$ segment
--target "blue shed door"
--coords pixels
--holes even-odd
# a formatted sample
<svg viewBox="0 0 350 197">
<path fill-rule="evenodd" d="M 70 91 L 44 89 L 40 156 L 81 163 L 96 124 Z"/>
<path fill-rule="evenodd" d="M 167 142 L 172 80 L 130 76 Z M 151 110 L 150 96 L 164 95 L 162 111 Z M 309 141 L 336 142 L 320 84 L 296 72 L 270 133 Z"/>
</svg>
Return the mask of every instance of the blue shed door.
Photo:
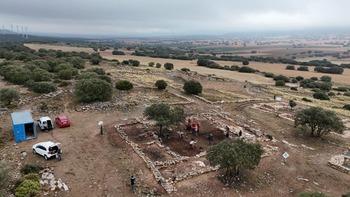
<svg viewBox="0 0 350 197">
<path fill-rule="evenodd" d="M 25 141 L 26 139 L 26 134 L 24 126 L 24 124 L 19 124 L 17 125 L 13 125 L 15 140 L 17 142 Z"/>
</svg>

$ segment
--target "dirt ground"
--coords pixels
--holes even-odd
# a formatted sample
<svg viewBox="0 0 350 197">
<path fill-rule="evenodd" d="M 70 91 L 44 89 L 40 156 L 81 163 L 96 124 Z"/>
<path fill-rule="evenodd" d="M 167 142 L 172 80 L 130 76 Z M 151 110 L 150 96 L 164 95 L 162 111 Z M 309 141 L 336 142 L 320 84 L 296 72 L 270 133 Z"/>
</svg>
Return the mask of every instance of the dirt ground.
<svg viewBox="0 0 350 197">
<path fill-rule="evenodd" d="M 166 72 L 154 70 L 150 73 L 141 68 L 132 68 L 131 72 L 120 73 L 123 69 L 105 65 L 105 69 L 116 72 L 111 74 L 115 82 L 121 75 L 132 80 L 136 88 L 128 93 L 115 90 L 112 102 L 121 102 L 125 107 L 113 110 L 95 110 L 77 111 L 71 94 L 65 93 L 58 99 L 54 97 L 44 101 L 60 106 L 64 109 L 44 113 L 38 110 L 39 99 L 34 99 L 30 102 L 15 109 L 11 109 L 1 114 L 2 135 L 8 140 L 1 145 L 0 157 L 14 173 L 18 170 L 17 166 L 27 163 L 38 163 L 44 166 L 53 167 L 55 176 L 62 179 L 69 187 L 69 191 L 49 192 L 48 196 L 152 196 L 252 196 L 296 196 L 299 192 L 314 191 L 319 191 L 336 197 L 350 191 L 350 176 L 327 166 L 327 162 L 333 155 L 342 154 L 350 144 L 349 139 L 339 135 L 331 134 L 323 139 L 317 139 L 309 137 L 293 126 L 293 122 L 279 117 L 274 114 L 251 108 L 254 103 L 272 102 L 268 93 L 259 86 L 242 82 L 201 81 L 204 85 L 203 96 L 211 101 L 218 101 L 222 100 L 226 102 L 211 103 L 193 96 L 186 95 L 180 90 L 184 80 L 177 77 L 172 71 Z M 165 178 L 170 178 L 174 172 L 183 173 L 199 168 L 192 163 L 200 161 L 205 165 L 209 164 L 205 157 L 196 157 L 196 155 L 210 147 L 207 137 L 210 132 L 214 135 L 214 144 L 226 139 L 217 121 L 232 127 L 237 127 L 237 123 L 249 125 L 273 136 L 274 141 L 261 143 L 277 148 L 277 152 L 261 159 L 259 166 L 254 170 L 243 170 L 241 180 L 233 185 L 225 185 L 217 178 L 224 172 L 220 170 L 206 173 L 173 183 L 178 191 L 168 194 L 156 180 L 144 161 L 138 156 L 130 145 L 124 141 L 115 129 L 115 125 L 132 123 L 135 119 L 142 119 L 145 107 L 151 103 L 156 102 L 158 98 L 166 103 L 189 101 L 191 103 L 175 105 L 184 108 L 186 114 L 195 117 L 201 126 L 199 137 L 187 131 L 184 139 L 180 140 L 176 132 L 170 132 L 170 138 L 161 142 L 172 151 L 182 156 L 189 156 L 188 161 L 181 162 L 159 170 Z M 48 133 L 38 131 L 37 139 L 22 142 L 15 145 L 12 135 L 10 112 L 24 110 L 31 110 L 35 120 L 46 114 L 52 118 L 57 115 L 63 114 L 69 117 L 72 123 L 71 127 L 65 128 L 55 128 Z M 153 161 L 165 161 L 172 158 L 156 145 L 148 146 L 144 144 L 155 139 L 142 136 L 143 128 L 139 123 L 125 128 L 126 133 L 131 141 L 137 143 L 143 152 Z M 62 162 L 52 158 L 46 162 L 43 157 L 31 153 L 31 146 L 36 143 L 49 140 L 61 143 L 63 154 Z M 166 78 L 172 85 L 167 87 L 167 93 L 163 94 L 149 89 L 150 83 L 145 83 L 141 80 L 147 75 L 151 78 Z M 131 193 L 129 181 L 131 174 L 136 176 L 136 193 Z M 201 113 L 224 114 L 228 117 L 222 120 L 213 115 L 208 118 L 202 118 Z M 242 98 L 226 96 L 236 94 L 247 99 L 261 99 L 262 101 L 235 102 Z M 98 121 L 104 121 L 104 136 L 99 134 Z M 188 142 L 192 137 L 197 141 L 196 149 L 191 149 Z M 21 160 L 21 154 L 24 150 L 29 154 Z M 291 156 L 285 159 L 281 156 L 286 151 Z M 33 94 L 23 94 L 27 98 L 34 98 Z M 1 80 L 1 87 L 9 85 Z M 159 131 L 155 126 L 148 129 Z M 254 135 L 248 131 L 244 130 L 245 134 Z"/>
</svg>

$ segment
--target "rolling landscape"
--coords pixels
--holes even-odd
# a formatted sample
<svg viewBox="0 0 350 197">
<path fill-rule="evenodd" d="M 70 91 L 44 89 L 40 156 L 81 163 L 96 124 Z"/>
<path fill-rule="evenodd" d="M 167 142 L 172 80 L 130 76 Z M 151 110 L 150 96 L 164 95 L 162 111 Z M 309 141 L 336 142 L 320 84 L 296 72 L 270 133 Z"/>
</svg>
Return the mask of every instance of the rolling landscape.
<svg viewBox="0 0 350 197">
<path fill-rule="evenodd" d="M 278 14 L 286 5 L 275 2 L 268 7 L 252 0 L 251 4 L 239 3 L 238 8 L 251 8 L 248 12 L 236 11 L 241 16 L 238 20 L 225 9 L 237 6 L 226 0 L 223 5 L 200 4 L 151 1 L 147 4 L 137 0 L 135 5 L 122 1 L 117 4 L 105 1 L 106 8 L 89 1 L 83 6 L 84 12 L 73 2 L 69 10 L 54 2 L 41 5 L 56 7 L 50 12 L 45 11 L 47 19 L 40 22 L 35 20 L 41 13 L 35 11 L 40 5 L 37 0 L 23 5 L 34 10 L 23 13 L 14 8 L 12 16 L 5 10 L 18 6 L 9 2 L 0 4 L 0 22 L 6 23 L 0 31 L 0 196 L 30 197 L 37 196 L 107 196 L 180 196 L 295 197 L 350 197 L 350 31 L 346 30 L 350 25 L 334 14 L 334 18 L 325 18 L 313 12 L 302 13 L 295 2 L 289 2 L 286 14 Z M 319 9 L 334 8 L 332 14 L 346 9 L 327 1 L 319 3 Z M 158 10 L 159 14 L 166 14 L 162 20 L 155 13 L 145 12 L 148 8 L 169 8 L 184 12 L 181 16 L 171 10 Z M 16 20 L 21 16 L 30 27 L 7 23 L 1 16 Z M 314 18 L 323 21 L 324 27 L 317 27 Z M 211 11 L 213 18 L 209 18 L 203 11 Z M 119 11 L 116 15 L 112 8 L 117 6 Z M 125 10 L 135 10 L 133 16 Z M 305 7 L 314 5 L 307 2 Z"/>
</svg>

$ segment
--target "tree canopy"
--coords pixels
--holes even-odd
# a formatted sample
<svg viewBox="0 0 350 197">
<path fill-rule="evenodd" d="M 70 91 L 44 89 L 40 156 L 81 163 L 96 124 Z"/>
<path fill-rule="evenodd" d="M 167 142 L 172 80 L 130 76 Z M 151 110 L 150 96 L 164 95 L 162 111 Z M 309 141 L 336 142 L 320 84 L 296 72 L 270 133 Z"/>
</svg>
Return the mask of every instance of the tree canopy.
<svg viewBox="0 0 350 197">
<path fill-rule="evenodd" d="M 289 103 L 290 108 L 291 106 L 291 110 L 293 110 L 293 109 L 297 104 L 294 100 L 290 100 Z"/>
<path fill-rule="evenodd" d="M 91 79 L 86 79 L 78 80 L 75 86 L 75 93 L 78 97 L 81 102 L 85 102 L 104 101 L 109 100 L 112 96 L 113 89 L 112 88 L 111 84 L 109 83 L 104 80 L 96 78 L 89 78 Z"/>
<path fill-rule="evenodd" d="M 223 141 L 218 144 L 211 147 L 207 150 L 207 154 L 206 156 L 209 161 L 211 166 L 215 166 L 220 165 L 220 168 L 226 169 L 226 175 L 230 176 L 234 175 L 238 175 L 241 168 L 244 169 L 253 169 L 259 164 L 263 150 L 261 145 L 257 144 L 249 143 L 239 139 L 239 140 L 230 141 L 226 140 Z"/>
<path fill-rule="evenodd" d="M 311 136 L 321 137 L 323 135 L 327 134 L 332 131 L 339 133 L 342 133 L 345 127 L 343 122 L 342 121 L 334 112 L 327 110 L 325 110 L 319 107 L 310 107 L 312 108 L 304 109 L 298 112 L 295 118 L 295 126 L 307 126 L 310 128 L 311 132 Z"/>
<path fill-rule="evenodd" d="M 13 89 L 5 88 L 6 89 L 1 89 L 0 92 L 0 100 L 8 105 L 10 105 L 12 101 L 16 101 L 20 99 L 20 95 L 17 91 Z"/>
<path fill-rule="evenodd" d="M 185 82 L 185 83 L 183 87 L 184 91 L 189 94 L 193 94 L 198 95 L 200 93 L 202 93 L 202 88 L 203 90 L 202 84 L 201 86 L 200 82 L 193 80 L 192 80 Z"/>
<path fill-rule="evenodd" d="M 165 80 L 157 80 L 155 84 L 155 86 L 159 89 L 165 89 L 167 86 L 167 84 Z"/>
<path fill-rule="evenodd" d="M 163 127 L 167 127 L 171 125 L 173 125 L 184 120 L 184 113 L 183 109 L 178 107 L 172 108 L 169 105 L 161 103 L 159 104 L 153 104 L 145 109 L 144 114 L 144 116 L 146 116 L 156 121 L 158 126 L 160 127 L 159 134 L 159 136 L 161 136 Z"/>
</svg>

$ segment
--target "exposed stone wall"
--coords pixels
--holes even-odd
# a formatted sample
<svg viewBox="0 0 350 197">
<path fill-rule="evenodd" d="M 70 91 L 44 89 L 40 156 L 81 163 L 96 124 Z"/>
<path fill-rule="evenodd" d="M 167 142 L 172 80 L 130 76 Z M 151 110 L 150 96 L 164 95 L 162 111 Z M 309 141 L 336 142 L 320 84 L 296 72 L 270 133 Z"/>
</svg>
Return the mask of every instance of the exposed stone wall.
<svg viewBox="0 0 350 197">
<path fill-rule="evenodd" d="M 350 174 L 350 167 L 348 167 L 344 166 L 345 155 L 336 155 L 334 156 L 329 160 L 328 165 L 333 168 L 338 170 L 347 174 Z"/>
</svg>

